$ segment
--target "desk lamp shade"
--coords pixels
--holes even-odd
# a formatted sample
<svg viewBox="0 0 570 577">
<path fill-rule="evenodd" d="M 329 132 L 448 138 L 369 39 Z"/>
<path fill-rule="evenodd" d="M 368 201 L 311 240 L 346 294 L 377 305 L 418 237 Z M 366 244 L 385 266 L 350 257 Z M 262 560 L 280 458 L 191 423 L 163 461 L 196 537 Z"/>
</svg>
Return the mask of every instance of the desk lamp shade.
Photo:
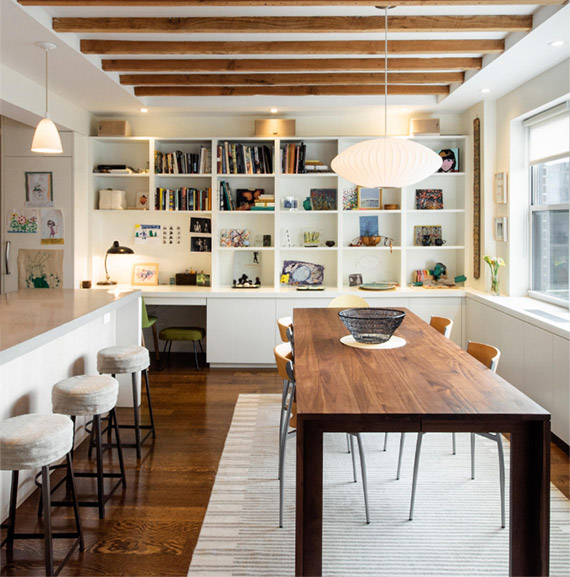
<svg viewBox="0 0 570 577">
<path fill-rule="evenodd" d="M 134 252 L 131 248 L 119 245 L 118 241 L 114 241 L 113 244 L 106 252 L 104 264 L 105 269 L 106 277 L 105 281 L 97 282 L 98 285 L 115 285 L 118 283 L 110 279 L 107 268 L 107 258 L 109 254 L 134 254 Z"/>
<path fill-rule="evenodd" d="M 37 125 L 32 142 L 31 151 L 39 153 L 53 153 L 55 154 L 63 152 L 60 136 L 54 123 L 49 117 L 48 102 L 48 53 L 57 47 L 49 42 L 38 42 L 37 45 L 45 51 L 45 104 L 45 116 Z"/>
<path fill-rule="evenodd" d="M 345 179 L 362 187 L 373 188 L 399 188 L 416 183 L 426 178 L 441 168 L 442 158 L 432 150 L 420 144 L 403 139 L 387 137 L 388 46 L 388 6 L 384 6 L 384 21 L 385 25 L 384 36 L 385 44 L 384 64 L 384 137 L 358 143 L 343 151 L 332 160 L 331 165 L 333 171 Z"/>
</svg>

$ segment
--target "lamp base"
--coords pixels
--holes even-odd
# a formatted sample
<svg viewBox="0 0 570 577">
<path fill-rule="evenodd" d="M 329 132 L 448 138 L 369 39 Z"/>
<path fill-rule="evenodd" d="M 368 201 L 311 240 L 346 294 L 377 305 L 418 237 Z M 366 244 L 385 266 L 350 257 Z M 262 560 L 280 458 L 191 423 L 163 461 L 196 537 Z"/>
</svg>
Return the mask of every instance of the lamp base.
<svg viewBox="0 0 570 577">
<path fill-rule="evenodd" d="M 118 283 L 115 281 L 105 280 L 107 281 L 101 281 L 96 284 L 99 286 L 110 286 L 115 285 Z"/>
</svg>

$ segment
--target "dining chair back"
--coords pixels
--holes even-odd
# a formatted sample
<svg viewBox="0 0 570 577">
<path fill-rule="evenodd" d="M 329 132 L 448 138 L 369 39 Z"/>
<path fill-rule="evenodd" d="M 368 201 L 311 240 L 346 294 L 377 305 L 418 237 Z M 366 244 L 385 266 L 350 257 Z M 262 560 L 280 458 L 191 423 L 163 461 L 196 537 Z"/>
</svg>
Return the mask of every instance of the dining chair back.
<svg viewBox="0 0 570 577">
<path fill-rule="evenodd" d="M 478 342 L 469 341 L 467 347 L 467 352 L 472 356 L 481 362 L 481 363 L 494 372 L 496 372 L 501 354 L 500 350 L 494 346 Z"/>
<path fill-rule="evenodd" d="M 367 308 L 371 305 L 363 298 L 357 295 L 351 294 L 343 294 L 345 295 L 340 295 L 334 298 L 328 305 L 329 308 Z"/>
<path fill-rule="evenodd" d="M 450 336 L 453 324 L 453 320 L 443 317 L 432 316 L 430 320 L 430 325 L 447 338 L 450 338 Z"/>
<path fill-rule="evenodd" d="M 292 325 L 292 317 L 280 317 L 277 321 L 280 337 L 283 342 L 288 342 L 287 331 Z"/>
</svg>

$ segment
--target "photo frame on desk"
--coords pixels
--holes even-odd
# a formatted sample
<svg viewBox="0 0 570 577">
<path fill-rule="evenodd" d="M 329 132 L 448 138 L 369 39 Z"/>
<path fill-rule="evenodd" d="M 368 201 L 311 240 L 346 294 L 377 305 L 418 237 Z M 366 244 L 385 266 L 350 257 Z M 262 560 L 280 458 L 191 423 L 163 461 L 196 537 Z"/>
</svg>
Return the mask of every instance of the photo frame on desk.
<svg viewBox="0 0 570 577">
<path fill-rule="evenodd" d="M 157 286 L 159 275 L 158 276 L 159 267 L 159 263 L 138 263 L 133 266 L 131 284 L 134 286 Z"/>
</svg>

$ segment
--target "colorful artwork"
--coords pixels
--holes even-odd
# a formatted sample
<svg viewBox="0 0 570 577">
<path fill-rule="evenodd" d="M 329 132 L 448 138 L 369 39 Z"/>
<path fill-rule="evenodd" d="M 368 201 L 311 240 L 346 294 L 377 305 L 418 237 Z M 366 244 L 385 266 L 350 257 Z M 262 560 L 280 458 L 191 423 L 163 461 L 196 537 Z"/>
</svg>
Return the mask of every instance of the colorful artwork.
<svg viewBox="0 0 570 577">
<path fill-rule="evenodd" d="M 145 224 L 135 224 L 135 244 L 153 245 L 160 244 L 161 240 L 161 225 Z"/>
<path fill-rule="evenodd" d="M 234 255 L 233 278 L 233 288 L 258 288 L 261 284 L 261 251 L 236 251 Z"/>
<path fill-rule="evenodd" d="M 459 172 L 459 149 L 457 148 L 442 149 L 438 153 L 442 160 L 442 165 L 438 172 L 441 173 L 446 173 Z"/>
<path fill-rule="evenodd" d="M 357 186 L 358 200 L 358 208 L 361 210 L 380 210 L 382 207 L 382 189 L 378 188 L 368 188 Z"/>
<path fill-rule="evenodd" d="M 264 189 L 236 189 L 236 205 L 238 210 L 248 210 L 255 205 L 255 201 L 259 199 L 260 195 L 264 194 Z"/>
<path fill-rule="evenodd" d="M 358 207 L 358 200 L 357 187 L 347 189 L 343 190 L 343 210 L 347 211 L 350 210 L 356 210 Z"/>
<path fill-rule="evenodd" d="M 310 197 L 312 210 L 318 211 L 329 210 L 336 210 L 337 206 L 337 200 L 336 202 L 337 193 L 337 189 L 310 189 Z"/>
<path fill-rule="evenodd" d="M 284 261 L 281 276 L 281 283 L 296 286 L 322 285 L 324 280 L 324 266 L 317 264 L 298 261 Z"/>
<path fill-rule="evenodd" d="M 37 210 L 29 210 L 23 209 L 24 210 L 13 209 L 8 211 L 7 224 L 7 233 L 38 233 L 38 219 Z"/>
<path fill-rule="evenodd" d="M 18 285 L 19 289 L 38 288 L 58 288 L 62 286 L 63 282 L 63 250 L 51 250 L 19 249 L 18 254 Z"/>
<path fill-rule="evenodd" d="M 246 247 L 250 246 L 250 239 L 251 231 L 248 229 L 221 229 L 220 244 L 221 247 Z"/>
<path fill-rule="evenodd" d="M 442 189 L 416 189 L 416 210 L 436 210 L 443 209 L 443 204 Z"/>
<path fill-rule="evenodd" d="M 60 209 L 41 210 L 41 244 L 64 244 L 64 227 L 63 214 Z"/>
<path fill-rule="evenodd" d="M 378 216 L 359 216 L 360 224 L 360 236 L 362 237 L 379 236 Z"/>
<path fill-rule="evenodd" d="M 440 242 L 443 243 L 442 234 L 442 228 L 440 225 L 430 226 L 431 225 L 423 226 L 414 226 L 414 246 L 429 246 L 436 245 Z"/>
<path fill-rule="evenodd" d="M 158 285 L 158 275 L 159 267 L 158 263 L 138 263 L 133 266 L 132 279 L 131 284 L 138 286 L 154 286 Z"/>
<path fill-rule="evenodd" d="M 52 182 L 52 172 L 26 172 L 25 175 L 26 201 L 26 207 L 49 207 L 54 206 Z"/>
</svg>

